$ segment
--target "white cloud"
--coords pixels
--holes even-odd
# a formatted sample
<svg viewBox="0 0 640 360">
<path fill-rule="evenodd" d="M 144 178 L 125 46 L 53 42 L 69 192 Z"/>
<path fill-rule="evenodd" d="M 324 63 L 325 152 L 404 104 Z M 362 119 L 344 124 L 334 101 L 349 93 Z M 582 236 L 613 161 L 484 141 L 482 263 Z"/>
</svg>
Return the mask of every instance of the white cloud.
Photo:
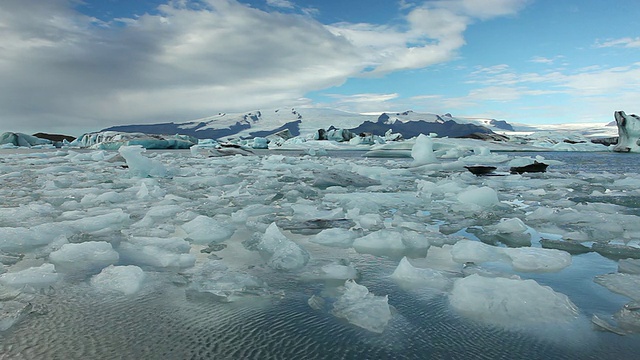
<svg viewBox="0 0 640 360">
<path fill-rule="evenodd" d="M 529 61 L 534 63 L 549 64 L 553 64 L 554 60 L 549 58 L 538 56 L 536 56 L 529 60 Z"/>
<path fill-rule="evenodd" d="M 286 0 L 266 0 L 266 3 L 270 6 L 280 8 L 291 9 L 295 8 L 294 4 L 290 1 Z"/>
<path fill-rule="evenodd" d="M 336 99 L 338 103 L 377 103 L 389 101 L 398 98 L 399 94 L 395 93 L 385 94 L 366 93 L 366 94 L 343 95 L 335 94 L 327 94 L 328 97 L 331 97 Z"/>
<path fill-rule="evenodd" d="M 76 0 L 1 0 L 0 9 L 0 105 L 2 111 L 1 130 L 85 131 L 94 130 L 116 124 L 188 120 L 223 111 L 238 111 L 285 104 L 295 105 L 306 93 L 339 85 L 351 77 L 379 75 L 400 70 L 421 68 L 453 59 L 464 44 L 464 31 L 472 21 L 515 13 L 526 1 L 514 0 L 488 1 L 482 9 L 468 0 L 432 1 L 408 8 L 406 17 L 390 25 L 357 24 L 347 23 L 324 25 L 307 15 L 286 14 L 259 10 L 233 0 L 169 1 L 150 14 L 101 22 L 75 11 L 71 5 Z M 269 5 L 282 8 L 296 7 L 293 2 L 286 0 L 268 0 Z"/>
<path fill-rule="evenodd" d="M 609 40 L 602 42 L 597 41 L 595 46 L 600 48 L 611 47 L 639 48 L 640 46 L 640 37 L 633 38 L 629 37 L 624 38 L 616 39 Z"/>
<path fill-rule="evenodd" d="M 533 0 L 441 0 L 432 2 L 443 8 L 474 18 L 485 20 L 501 16 L 511 15 L 515 14 L 529 4 Z"/>
</svg>

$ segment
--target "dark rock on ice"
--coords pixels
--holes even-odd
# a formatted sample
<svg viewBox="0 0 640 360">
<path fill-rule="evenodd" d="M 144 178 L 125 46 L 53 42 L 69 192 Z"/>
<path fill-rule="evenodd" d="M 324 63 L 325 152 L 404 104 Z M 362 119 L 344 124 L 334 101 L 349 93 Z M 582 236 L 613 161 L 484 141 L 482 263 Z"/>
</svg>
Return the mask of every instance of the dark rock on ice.
<svg viewBox="0 0 640 360">
<path fill-rule="evenodd" d="M 477 176 L 487 175 L 493 173 L 497 168 L 493 166 L 465 166 L 466 169 L 472 173 Z"/>
<path fill-rule="evenodd" d="M 458 136 L 458 138 L 465 138 L 481 140 L 486 141 L 500 141 L 504 142 L 509 141 L 509 138 L 506 136 L 494 133 L 483 133 L 476 132 L 461 136 Z"/>
<path fill-rule="evenodd" d="M 32 135 L 35 136 L 35 137 L 52 141 L 54 144 L 56 143 L 71 142 L 75 140 L 76 138 L 72 136 L 57 134 L 39 133 L 41 132 Z"/>
<path fill-rule="evenodd" d="M 535 163 L 527 165 L 516 167 L 511 167 L 510 169 L 510 173 L 515 174 L 521 174 L 527 172 L 533 173 L 546 172 L 546 170 L 548 166 L 548 164 L 543 163 L 536 161 L 533 162 Z"/>
</svg>

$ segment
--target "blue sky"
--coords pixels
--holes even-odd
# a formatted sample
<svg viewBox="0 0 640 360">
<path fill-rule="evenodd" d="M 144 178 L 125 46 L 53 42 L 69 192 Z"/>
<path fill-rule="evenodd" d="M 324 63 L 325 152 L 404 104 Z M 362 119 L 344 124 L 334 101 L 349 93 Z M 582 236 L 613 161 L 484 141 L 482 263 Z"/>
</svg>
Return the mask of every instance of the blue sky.
<svg viewBox="0 0 640 360">
<path fill-rule="evenodd" d="M 615 109 L 640 114 L 640 29 L 636 26 L 640 13 L 638 0 L 436 0 L 430 1 L 296 0 L 2 0 L 0 8 L 0 131 L 42 131 L 74 133 L 96 130 L 118 124 L 184 121 L 224 112 L 239 112 L 278 107 L 327 107 L 356 112 L 401 111 L 405 110 L 502 119 L 510 122 L 536 124 L 612 121 Z"/>
</svg>

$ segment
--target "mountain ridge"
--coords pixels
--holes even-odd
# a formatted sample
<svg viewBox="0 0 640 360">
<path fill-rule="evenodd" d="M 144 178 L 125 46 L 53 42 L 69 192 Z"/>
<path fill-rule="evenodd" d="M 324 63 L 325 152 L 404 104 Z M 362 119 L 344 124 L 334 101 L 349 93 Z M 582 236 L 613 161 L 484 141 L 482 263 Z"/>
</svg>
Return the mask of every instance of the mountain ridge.
<svg viewBox="0 0 640 360">
<path fill-rule="evenodd" d="M 511 132 L 514 128 L 504 120 L 454 117 L 450 114 L 439 115 L 430 113 L 418 113 L 410 110 L 403 112 L 385 112 L 379 115 L 351 113 L 329 108 L 281 108 L 269 110 L 258 110 L 240 113 L 220 113 L 212 116 L 189 121 L 152 124 L 140 124 L 112 126 L 101 131 L 138 132 L 153 134 L 179 134 L 188 135 L 201 139 L 214 139 L 263 137 L 287 129 L 294 136 L 313 133 L 320 129 L 327 129 L 331 127 L 349 130 L 356 133 L 371 133 L 377 135 L 382 135 L 389 130 L 395 133 L 400 133 L 407 139 L 422 133 L 436 133 L 440 136 L 458 137 L 476 133 L 493 133 L 492 129 Z"/>
</svg>

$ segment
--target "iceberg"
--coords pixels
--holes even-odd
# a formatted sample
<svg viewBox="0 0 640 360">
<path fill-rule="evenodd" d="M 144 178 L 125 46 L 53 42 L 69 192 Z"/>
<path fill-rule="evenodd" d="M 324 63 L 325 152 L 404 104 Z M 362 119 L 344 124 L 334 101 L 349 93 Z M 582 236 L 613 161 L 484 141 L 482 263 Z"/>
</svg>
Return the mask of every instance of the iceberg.
<svg viewBox="0 0 640 360">
<path fill-rule="evenodd" d="M 53 142 L 49 140 L 40 138 L 30 135 L 22 133 L 6 132 L 0 135 L 0 148 L 9 146 L 10 147 L 48 147 L 53 147 Z"/>
<path fill-rule="evenodd" d="M 156 159 L 151 159 L 142 155 L 145 150 L 146 149 L 139 145 L 134 145 L 132 146 L 121 146 L 118 151 L 125 160 L 128 166 L 130 175 L 137 177 L 163 177 L 167 176 L 167 170 L 163 164 Z"/>
<path fill-rule="evenodd" d="M 418 166 L 435 163 L 437 159 L 433 151 L 433 143 L 432 138 L 423 134 L 420 134 L 416 139 L 414 144 L 411 150 L 411 156 L 413 159 L 412 166 Z"/>
<path fill-rule="evenodd" d="M 617 111 L 613 113 L 618 130 L 618 143 L 614 146 L 613 151 L 620 152 L 640 152 L 640 145 L 638 142 L 640 139 L 640 117 L 634 114 L 628 115 L 623 111 Z"/>
<path fill-rule="evenodd" d="M 80 137 L 69 144 L 69 146 L 74 147 L 108 150 L 116 150 L 123 146 L 140 146 L 146 149 L 187 149 L 198 143 L 198 139 L 187 135 L 163 135 L 140 133 L 131 133 L 112 131 L 97 132 L 84 134 Z"/>
</svg>

